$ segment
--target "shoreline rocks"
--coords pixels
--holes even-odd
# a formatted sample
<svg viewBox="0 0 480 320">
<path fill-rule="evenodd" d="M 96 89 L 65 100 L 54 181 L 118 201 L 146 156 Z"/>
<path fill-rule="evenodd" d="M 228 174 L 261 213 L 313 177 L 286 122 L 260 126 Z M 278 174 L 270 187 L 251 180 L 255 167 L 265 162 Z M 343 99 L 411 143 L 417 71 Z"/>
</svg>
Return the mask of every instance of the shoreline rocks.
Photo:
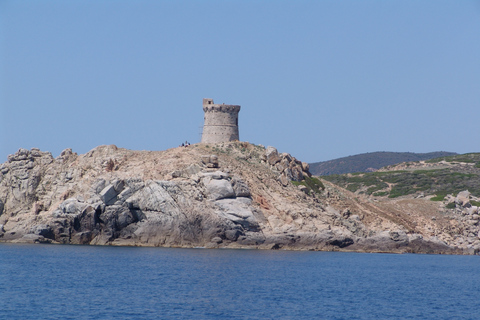
<svg viewBox="0 0 480 320">
<path fill-rule="evenodd" d="M 349 208 L 341 208 L 347 204 L 333 187 L 320 193 L 302 190 L 291 182 L 301 182 L 311 177 L 308 166 L 286 153 L 280 153 L 273 147 L 264 148 L 243 142 L 233 142 L 220 145 L 195 145 L 158 152 L 132 151 L 111 146 L 100 146 L 84 155 L 78 155 L 68 148 L 54 159 L 50 153 L 34 149 L 21 149 L 0 166 L 0 242 L 50 243 L 108 245 L 274 249 L 376 252 L 403 252 L 477 254 L 480 248 L 474 242 L 463 245 L 457 242 L 447 243 L 434 237 L 409 230 L 406 225 L 379 213 L 371 214 L 348 203 Z M 462 192 L 454 201 L 466 211 L 469 218 L 461 222 L 472 226 L 468 231 L 478 238 L 478 208 L 467 204 L 470 196 Z"/>
</svg>

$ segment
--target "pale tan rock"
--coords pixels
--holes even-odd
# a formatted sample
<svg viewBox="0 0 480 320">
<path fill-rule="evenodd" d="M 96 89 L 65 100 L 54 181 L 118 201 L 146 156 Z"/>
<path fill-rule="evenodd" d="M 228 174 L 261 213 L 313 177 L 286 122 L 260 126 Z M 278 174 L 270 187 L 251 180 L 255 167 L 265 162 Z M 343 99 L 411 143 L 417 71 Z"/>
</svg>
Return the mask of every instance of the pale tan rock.
<svg viewBox="0 0 480 320">
<path fill-rule="evenodd" d="M 454 245 L 462 250 L 473 243 L 480 231 L 474 209 L 458 208 L 467 215 L 458 214 L 450 210 L 451 217 L 447 217 L 440 205 L 425 198 L 370 201 L 367 197 L 358 196 L 325 181 L 326 190 L 320 194 L 300 189 L 290 181 L 303 179 L 310 168 L 288 154 L 279 155 L 275 148 L 266 148 L 242 142 L 231 142 L 213 146 L 219 151 L 214 153 L 212 146 L 198 145 L 155 152 L 126 150 L 115 146 L 100 146 L 83 155 L 78 155 L 67 149 L 55 160 L 47 151 L 21 149 L 0 166 L 0 241 L 71 243 L 106 245 L 129 245 L 199 247 L 264 248 L 409 252 L 452 252 Z M 455 232 L 466 229 L 465 242 L 460 243 Z M 221 170 L 206 165 L 216 163 Z"/>
</svg>

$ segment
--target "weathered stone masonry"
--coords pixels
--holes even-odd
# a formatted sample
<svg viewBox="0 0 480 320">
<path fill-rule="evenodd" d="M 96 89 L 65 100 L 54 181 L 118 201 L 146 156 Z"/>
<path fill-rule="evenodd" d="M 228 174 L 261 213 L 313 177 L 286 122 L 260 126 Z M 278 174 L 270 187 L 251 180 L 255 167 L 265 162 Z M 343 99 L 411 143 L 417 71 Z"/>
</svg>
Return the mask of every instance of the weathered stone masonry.
<svg viewBox="0 0 480 320">
<path fill-rule="evenodd" d="M 203 99 L 203 109 L 205 114 L 204 119 L 204 123 L 201 143 L 218 143 L 239 140 L 238 115 L 241 106 L 237 105 L 214 104 L 212 99 Z"/>
</svg>

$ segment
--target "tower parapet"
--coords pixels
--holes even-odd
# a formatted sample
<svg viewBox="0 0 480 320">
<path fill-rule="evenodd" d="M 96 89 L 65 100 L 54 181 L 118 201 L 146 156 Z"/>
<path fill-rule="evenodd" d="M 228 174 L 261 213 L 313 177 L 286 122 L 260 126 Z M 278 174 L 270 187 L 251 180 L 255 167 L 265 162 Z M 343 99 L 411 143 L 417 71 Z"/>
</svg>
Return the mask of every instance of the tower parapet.
<svg viewBox="0 0 480 320">
<path fill-rule="evenodd" d="M 203 99 L 204 123 L 201 143 L 218 143 L 239 140 L 238 118 L 238 114 L 240 110 L 240 105 L 213 104 L 213 99 Z"/>
</svg>

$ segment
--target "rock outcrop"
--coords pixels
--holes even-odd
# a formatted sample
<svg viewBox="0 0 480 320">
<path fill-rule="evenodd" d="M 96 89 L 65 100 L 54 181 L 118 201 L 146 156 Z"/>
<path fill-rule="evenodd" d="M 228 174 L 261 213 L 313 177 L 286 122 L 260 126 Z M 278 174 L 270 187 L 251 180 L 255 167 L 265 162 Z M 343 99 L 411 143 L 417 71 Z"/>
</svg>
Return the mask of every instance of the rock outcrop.
<svg viewBox="0 0 480 320">
<path fill-rule="evenodd" d="M 13 242 L 148 246 L 253 248 L 272 249 L 377 251 L 389 252 L 478 253 L 478 248 L 444 240 L 436 234 L 428 234 L 380 207 L 358 200 L 347 191 L 327 183 L 324 190 L 321 182 L 312 178 L 308 166 L 285 152 L 280 154 L 274 147 L 265 148 L 242 142 L 233 142 L 216 145 L 195 145 L 158 152 L 126 150 L 112 146 L 100 146 L 83 155 L 78 155 L 68 148 L 56 158 L 46 151 L 21 149 L 0 166 L 0 241 Z M 468 217 L 463 224 L 478 223 L 478 208 L 466 205 L 469 195 L 461 194 L 454 201 L 458 205 L 469 209 Z"/>
</svg>

